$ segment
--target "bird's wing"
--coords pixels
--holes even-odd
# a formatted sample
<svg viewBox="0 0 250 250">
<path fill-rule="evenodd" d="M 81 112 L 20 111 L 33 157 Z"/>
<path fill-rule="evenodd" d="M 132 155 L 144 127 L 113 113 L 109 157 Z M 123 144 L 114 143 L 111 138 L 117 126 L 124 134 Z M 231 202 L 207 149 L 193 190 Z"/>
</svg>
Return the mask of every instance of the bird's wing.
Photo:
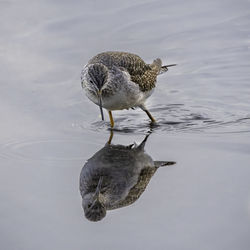
<svg viewBox="0 0 250 250">
<path fill-rule="evenodd" d="M 134 83 L 138 84 L 142 91 L 148 91 L 155 87 L 156 79 L 159 72 L 160 68 L 157 63 L 151 65 L 147 64 L 138 56 L 134 54 L 125 52 L 104 52 L 97 55 L 90 60 L 88 64 L 97 63 L 102 63 L 111 70 L 114 65 L 122 69 L 120 70 L 126 70 L 130 75 L 131 79 Z"/>
<path fill-rule="evenodd" d="M 157 167 L 147 167 L 143 169 L 142 170 L 138 178 L 138 180 L 136 184 L 131 188 L 128 194 L 125 199 L 122 200 L 108 208 L 110 210 L 119 208 L 130 205 L 136 201 L 139 198 L 146 188 L 150 180 L 156 171 L 157 169 Z"/>
</svg>

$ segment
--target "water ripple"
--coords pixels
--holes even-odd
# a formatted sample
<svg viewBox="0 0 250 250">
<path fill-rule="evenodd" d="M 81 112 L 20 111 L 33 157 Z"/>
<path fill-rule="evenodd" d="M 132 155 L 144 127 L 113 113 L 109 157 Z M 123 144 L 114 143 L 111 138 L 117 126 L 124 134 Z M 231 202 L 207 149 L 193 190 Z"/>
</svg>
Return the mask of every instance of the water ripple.
<svg viewBox="0 0 250 250">
<path fill-rule="evenodd" d="M 40 138 L 30 138 L 26 139 L 14 141 L 11 141 L 0 146 L 0 159 L 15 159 L 23 161 L 31 160 L 32 161 L 76 161 L 84 159 L 84 151 L 85 145 L 83 140 L 77 139 L 60 139 L 54 138 L 56 139 Z M 88 145 L 92 143 L 88 142 Z"/>
<path fill-rule="evenodd" d="M 169 104 L 167 105 L 153 106 L 149 109 L 158 122 L 155 124 L 150 123 L 146 115 L 141 110 L 137 110 L 133 112 L 126 113 L 126 111 L 118 112 L 114 112 L 115 127 L 114 131 L 125 133 L 135 133 L 144 134 L 150 130 L 172 132 L 176 133 L 185 132 L 189 132 L 196 133 L 200 132 L 204 133 L 215 132 L 245 132 L 250 130 L 250 116 L 240 117 L 237 114 L 229 113 L 214 112 L 213 110 L 205 109 L 201 107 L 187 107 L 183 104 Z M 88 124 L 79 124 L 79 127 L 95 131 L 101 131 L 110 128 L 108 120 L 104 121 L 98 121 Z"/>
</svg>

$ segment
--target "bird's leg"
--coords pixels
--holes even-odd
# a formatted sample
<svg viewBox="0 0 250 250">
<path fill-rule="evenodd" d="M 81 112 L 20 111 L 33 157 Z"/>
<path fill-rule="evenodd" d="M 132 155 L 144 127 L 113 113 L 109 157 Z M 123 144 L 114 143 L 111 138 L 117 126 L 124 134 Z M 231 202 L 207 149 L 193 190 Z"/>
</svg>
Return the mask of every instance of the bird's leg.
<svg viewBox="0 0 250 250">
<path fill-rule="evenodd" d="M 113 118 L 112 113 L 111 111 L 108 111 L 109 115 L 111 128 L 115 127 L 114 126 L 114 122 Z"/>
<path fill-rule="evenodd" d="M 146 113 L 150 119 L 151 119 L 152 123 L 156 123 L 156 121 L 149 111 L 147 109 L 144 104 L 142 104 L 139 106 L 145 113 L 146 111 Z"/>
<path fill-rule="evenodd" d="M 111 144 L 111 142 L 113 138 L 113 130 L 111 128 L 110 133 L 109 139 L 107 143 L 110 144 Z"/>
<path fill-rule="evenodd" d="M 156 121 L 149 111 L 146 109 L 144 110 L 153 123 L 157 122 Z"/>
</svg>

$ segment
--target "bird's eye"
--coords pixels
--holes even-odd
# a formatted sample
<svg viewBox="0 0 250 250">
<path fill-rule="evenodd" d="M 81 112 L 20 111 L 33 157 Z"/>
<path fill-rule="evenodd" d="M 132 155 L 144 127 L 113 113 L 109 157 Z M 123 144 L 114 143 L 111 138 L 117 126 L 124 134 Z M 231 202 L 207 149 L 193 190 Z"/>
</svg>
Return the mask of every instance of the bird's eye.
<svg viewBox="0 0 250 250">
<path fill-rule="evenodd" d="M 88 208 L 92 207 L 91 206 L 91 204 L 88 204 Z"/>
<path fill-rule="evenodd" d="M 94 81 L 90 80 L 90 83 L 93 84 L 93 82 Z"/>
</svg>

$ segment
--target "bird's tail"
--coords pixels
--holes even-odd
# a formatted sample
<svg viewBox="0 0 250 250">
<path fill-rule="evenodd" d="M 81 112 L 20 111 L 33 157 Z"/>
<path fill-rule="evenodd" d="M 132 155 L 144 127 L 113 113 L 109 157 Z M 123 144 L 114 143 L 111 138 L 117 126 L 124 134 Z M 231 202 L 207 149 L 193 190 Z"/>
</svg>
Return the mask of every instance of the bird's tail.
<svg viewBox="0 0 250 250">
<path fill-rule="evenodd" d="M 157 168 L 160 167 L 171 165 L 173 165 L 177 163 L 173 161 L 154 161 L 155 168 L 156 166 Z"/>
<path fill-rule="evenodd" d="M 178 64 L 174 64 L 166 65 L 162 66 L 162 62 L 160 58 L 156 58 L 158 59 L 155 59 L 151 65 L 150 65 L 152 69 L 156 69 L 158 73 L 158 75 L 163 73 L 167 71 L 168 71 L 168 67 L 176 66 Z"/>
<path fill-rule="evenodd" d="M 151 65 L 150 64 L 151 68 L 155 68 L 159 70 L 160 70 L 162 66 L 162 62 L 160 58 L 156 58 L 158 59 L 155 59 Z"/>
<path fill-rule="evenodd" d="M 176 66 L 178 64 L 169 64 L 171 65 L 167 65 L 161 66 L 161 68 L 158 74 L 160 74 L 164 73 L 168 71 L 168 67 Z"/>
</svg>

